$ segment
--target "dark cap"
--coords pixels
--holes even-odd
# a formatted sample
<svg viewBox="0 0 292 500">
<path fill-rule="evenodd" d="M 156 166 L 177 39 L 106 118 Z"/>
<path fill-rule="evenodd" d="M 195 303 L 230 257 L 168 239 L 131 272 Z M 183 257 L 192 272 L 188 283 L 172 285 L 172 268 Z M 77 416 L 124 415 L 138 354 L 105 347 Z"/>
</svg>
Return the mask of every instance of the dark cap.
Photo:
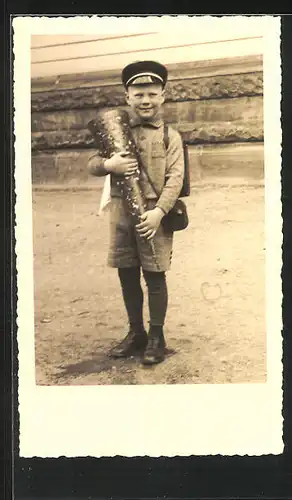
<svg viewBox="0 0 292 500">
<path fill-rule="evenodd" d="M 164 87 L 166 83 L 168 74 L 166 67 L 159 63 L 154 61 L 140 61 L 129 64 L 125 67 L 122 72 L 122 80 L 123 84 L 126 88 L 130 85 L 139 85 L 155 83 L 160 83 Z"/>
</svg>

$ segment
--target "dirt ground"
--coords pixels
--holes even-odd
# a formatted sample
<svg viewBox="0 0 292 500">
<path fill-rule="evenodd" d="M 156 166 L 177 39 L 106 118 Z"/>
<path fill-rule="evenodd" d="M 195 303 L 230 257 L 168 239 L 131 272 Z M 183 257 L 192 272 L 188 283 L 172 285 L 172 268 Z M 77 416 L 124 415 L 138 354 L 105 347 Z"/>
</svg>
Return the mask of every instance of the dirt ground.
<svg viewBox="0 0 292 500">
<path fill-rule="evenodd" d="M 116 270 L 106 267 L 108 239 L 108 216 L 97 216 L 100 190 L 33 191 L 36 366 L 36 380 L 39 385 L 145 384 L 192 384 L 265 382 L 264 265 L 264 187 L 243 185 L 219 186 L 204 186 L 193 188 L 191 197 L 186 199 L 191 223 L 187 230 L 176 233 L 172 269 L 168 274 L 169 304 L 165 332 L 169 353 L 164 363 L 150 368 L 143 367 L 137 359 L 117 361 L 108 357 L 108 350 L 127 333 L 127 325 Z M 145 300 L 145 316 L 147 321 L 147 300 Z"/>
</svg>

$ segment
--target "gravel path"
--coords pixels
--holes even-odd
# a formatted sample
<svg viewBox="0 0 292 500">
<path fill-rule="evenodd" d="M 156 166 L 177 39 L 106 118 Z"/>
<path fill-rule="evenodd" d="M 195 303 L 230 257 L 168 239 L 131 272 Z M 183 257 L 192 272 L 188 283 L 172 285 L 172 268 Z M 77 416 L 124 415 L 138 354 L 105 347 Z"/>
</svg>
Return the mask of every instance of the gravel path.
<svg viewBox="0 0 292 500">
<path fill-rule="evenodd" d="M 36 363 L 36 384 L 45 385 L 139 384 L 218 383 L 265 382 L 264 263 L 264 188 L 259 186 L 219 186 L 195 187 L 187 202 L 191 223 L 187 230 L 176 234 L 172 270 L 168 273 L 169 305 L 165 333 L 170 353 L 164 363 L 150 368 L 142 367 L 138 359 L 115 361 L 107 356 L 108 349 L 125 335 L 127 327 L 116 271 L 106 267 L 108 236 L 108 218 L 97 216 L 100 192 L 95 190 L 73 191 L 35 191 L 33 195 Z M 144 313 L 147 317 L 147 300 Z"/>
</svg>

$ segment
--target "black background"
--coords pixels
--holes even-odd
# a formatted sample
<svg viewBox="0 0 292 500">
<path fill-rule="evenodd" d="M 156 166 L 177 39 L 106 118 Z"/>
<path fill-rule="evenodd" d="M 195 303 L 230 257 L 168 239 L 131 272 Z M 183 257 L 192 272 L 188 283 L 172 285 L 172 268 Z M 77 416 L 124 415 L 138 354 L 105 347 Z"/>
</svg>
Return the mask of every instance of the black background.
<svg viewBox="0 0 292 500">
<path fill-rule="evenodd" d="M 292 76 L 292 15 L 282 15 L 282 132 L 282 171 L 283 257 L 283 335 L 284 397 L 283 406 L 284 422 L 283 435 L 285 446 L 284 453 L 280 456 L 248 457 L 212 457 L 162 458 L 156 459 L 146 458 L 128 459 L 120 457 L 100 459 L 85 458 L 65 459 L 23 459 L 18 457 L 17 369 L 16 320 L 15 302 L 16 296 L 16 281 L 13 226 L 13 208 L 15 200 L 13 178 L 12 88 L 10 51 L 11 47 L 9 14 L 65 14 L 90 13 L 125 14 L 125 8 L 121 13 L 121 4 L 114 6 L 107 2 L 103 13 L 101 6 L 84 0 L 70 2 L 60 1 L 5 2 L 5 19 L 2 25 L 4 36 L 4 115 L 4 149 L 3 190 L 3 238 L 5 251 L 3 289 L 5 296 L 1 327 L 4 359 L 2 374 L 3 385 L 2 414 L 4 418 L 3 433 L 4 445 L 1 457 L 4 477 L 2 498 L 12 498 L 12 490 L 16 499 L 44 499 L 67 500 L 75 498 L 92 500 L 100 498 L 140 499 L 145 498 L 214 498 L 221 499 L 249 498 L 292 499 L 292 436 L 291 401 L 292 397 L 291 368 L 291 347 L 292 233 L 292 160 L 291 156 L 292 140 Z M 190 3 L 181 1 L 177 4 L 168 2 L 167 9 L 162 8 L 155 14 L 199 14 Z M 130 6 L 128 14 L 143 14 L 153 12 L 150 2 L 137 2 Z"/>
</svg>

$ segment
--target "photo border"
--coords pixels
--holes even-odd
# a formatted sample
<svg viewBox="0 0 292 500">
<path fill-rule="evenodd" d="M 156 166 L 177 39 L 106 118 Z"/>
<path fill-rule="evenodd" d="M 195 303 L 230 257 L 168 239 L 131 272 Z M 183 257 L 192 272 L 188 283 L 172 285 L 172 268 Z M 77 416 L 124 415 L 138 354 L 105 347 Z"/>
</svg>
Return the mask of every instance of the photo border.
<svg viewBox="0 0 292 500">
<path fill-rule="evenodd" d="M 283 254 L 284 262 L 282 274 L 283 278 L 284 304 L 283 310 L 284 320 L 284 418 L 284 435 L 285 447 L 283 456 L 271 457 L 242 457 L 238 461 L 238 457 L 195 457 L 167 459 L 122 459 L 118 457 L 111 459 L 20 459 L 17 455 L 17 394 L 14 387 L 15 433 L 16 481 L 17 491 L 22 497 L 30 490 L 33 498 L 48 497 L 47 492 L 51 492 L 51 498 L 59 498 L 73 494 L 72 483 L 75 487 L 74 498 L 84 497 L 90 491 L 91 496 L 98 491 L 98 495 L 117 495 L 121 498 L 137 496 L 138 491 L 149 498 L 165 495 L 180 498 L 195 494 L 197 498 L 221 498 L 231 496 L 250 498 L 259 495 L 263 498 L 286 498 L 291 491 L 291 478 L 288 474 L 291 469 L 291 397 L 292 389 L 289 375 L 291 371 L 291 306 L 291 258 L 291 212 L 291 170 L 287 168 L 291 162 L 291 151 L 289 111 L 291 107 L 291 62 L 290 57 L 292 44 L 291 35 L 292 30 L 291 18 L 282 19 L 283 98 L 282 103 L 283 149 L 283 166 L 282 173 L 284 238 L 283 243 Z M 5 163 L 9 173 L 14 154 L 10 150 L 11 159 Z M 14 345 L 14 368 L 17 363 L 17 352 Z M 9 206 L 9 199 L 4 191 L 6 202 Z M 137 473 L 133 482 L 132 471 Z M 6 310 L 10 310 L 8 297 Z M 54 483 L 50 480 L 51 476 L 57 479 Z M 9 358 L 6 353 L 5 359 L 6 365 Z M 13 184 L 13 176 L 10 176 L 10 183 Z M 179 487 L 174 487 L 174 478 Z M 10 260 L 13 267 L 13 254 Z"/>
<path fill-rule="evenodd" d="M 282 452 L 281 433 L 282 426 L 281 413 L 282 402 L 281 383 L 282 374 L 281 355 L 281 282 L 280 278 L 281 260 L 280 254 L 282 233 L 279 224 L 281 218 L 280 189 L 281 130 L 280 125 L 280 25 L 279 18 L 237 16 L 231 22 L 252 31 L 256 26 L 263 34 L 264 60 L 265 209 L 266 285 L 267 382 L 263 383 L 221 384 L 200 384 L 108 386 L 95 385 L 69 386 L 37 386 L 35 381 L 33 247 L 31 167 L 30 112 L 30 50 L 32 34 L 81 33 L 92 31 L 102 33 L 131 30 L 133 18 L 101 18 L 76 16 L 67 20 L 60 18 L 18 18 L 14 21 L 15 89 L 15 176 L 17 200 L 16 207 L 16 247 L 18 278 L 18 318 L 20 438 L 20 452 L 22 456 L 56 457 L 92 456 L 97 457 L 121 455 L 129 457 L 137 456 L 166 457 L 197 455 L 244 455 L 277 454 Z M 225 25 L 227 30 L 231 21 L 229 17 L 214 19 L 209 16 L 181 18 L 155 17 L 135 18 L 135 29 L 159 29 L 163 21 L 163 30 L 198 29 L 209 29 Z M 168 439 L 172 427 L 180 430 Z M 134 401 L 135 419 L 131 416 Z M 214 411 L 217 416 L 215 422 L 211 416 Z M 144 435 L 141 441 L 141 427 Z"/>
</svg>

